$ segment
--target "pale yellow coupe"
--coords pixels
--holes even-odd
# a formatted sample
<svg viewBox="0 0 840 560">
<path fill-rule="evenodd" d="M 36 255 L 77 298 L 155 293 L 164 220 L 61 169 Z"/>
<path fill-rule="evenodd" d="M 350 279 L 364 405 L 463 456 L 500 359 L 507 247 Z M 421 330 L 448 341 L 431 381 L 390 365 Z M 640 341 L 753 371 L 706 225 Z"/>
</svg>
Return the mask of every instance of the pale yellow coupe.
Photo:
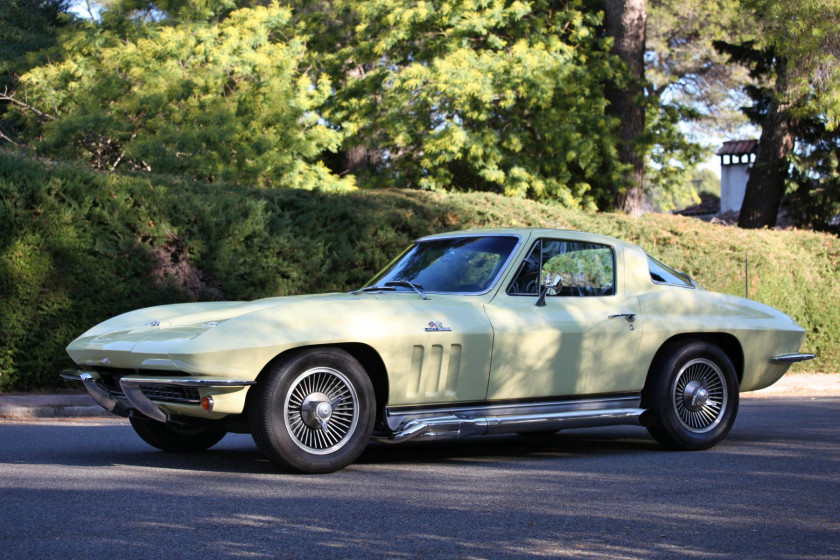
<svg viewBox="0 0 840 560">
<path fill-rule="evenodd" d="M 777 381 L 794 362 L 814 358 L 798 351 L 806 333 L 793 319 L 774 309 L 748 299 L 706 291 L 686 275 L 650 257 L 638 246 L 604 236 L 573 231 L 512 229 L 453 232 L 421 238 L 359 290 L 347 293 L 269 298 L 252 302 L 213 302 L 170 305 L 138 310 L 107 320 L 81 335 L 66 348 L 79 369 L 61 373 L 66 378 L 80 380 L 98 403 L 116 415 L 127 416 L 141 439 L 165 451 L 199 451 L 216 444 L 227 432 L 251 433 L 261 451 L 278 466 L 300 472 L 331 472 L 354 462 L 371 439 L 388 442 L 507 433 L 551 433 L 560 429 L 623 424 L 643 425 L 664 447 L 703 450 L 724 439 L 736 417 L 740 391 L 758 390 Z"/>
</svg>

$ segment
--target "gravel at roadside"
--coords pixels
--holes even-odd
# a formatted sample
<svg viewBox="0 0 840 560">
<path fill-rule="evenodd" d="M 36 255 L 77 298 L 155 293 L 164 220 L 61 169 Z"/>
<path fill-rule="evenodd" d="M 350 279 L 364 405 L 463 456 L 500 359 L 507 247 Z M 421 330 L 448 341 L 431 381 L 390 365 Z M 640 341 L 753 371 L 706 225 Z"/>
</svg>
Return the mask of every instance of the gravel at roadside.
<svg viewBox="0 0 840 560">
<path fill-rule="evenodd" d="M 102 417 L 117 418 L 99 407 L 88 394 L 62 393 L 58 394 L 0 394 L 0 419 L 22 420 L 44 418 L 71 418 Z M 840 397 L 840 374 L 817 374 L 801 373 L 787 375 L 775 384 L 765 389 L 741 394 L 741 398 L 751 399 L 756 398 L 813 397 Z"/>
</svg>

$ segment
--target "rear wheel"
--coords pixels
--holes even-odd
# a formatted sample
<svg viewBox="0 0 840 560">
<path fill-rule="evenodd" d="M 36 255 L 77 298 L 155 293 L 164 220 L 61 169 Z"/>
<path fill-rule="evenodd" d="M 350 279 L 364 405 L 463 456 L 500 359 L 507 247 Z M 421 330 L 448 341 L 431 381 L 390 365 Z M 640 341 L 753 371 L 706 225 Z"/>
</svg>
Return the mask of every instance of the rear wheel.
<svg viewBox="0 0 840 560">
<path fill-rule="evenodd" d="M 643 395 L 644 406 L 655 413 L 655 419 L 647 429 L 655 439 L 667 447 L 680 450 L 696 450 L 709 448 L 720 442 L 727 434 L 733 425 L 739 404 L 738 383 L 734 367 L 728 356 L 717 346 L 701 341 L 693 341 L 673 345 L 656 360 Z"/>
<path fill-rule="evenodd" d="M 148 444 L 161 450 L 171 452 L 193 452 L 202 451 L 218 443 L 227 432 L 221 423 L 207 422 L 197 422 L 193 424 L 174 424 L 170 422 L 161 422 L 145 418 L 129 417 L 130 423 L 137 434 Z"/>
<path fill-rule="evenodd" d="M 273 366 L 263 374 L 249 409 L 249 420 L 253 438 L 264 455 L 280 467 L 298 472 L 315 473 L 331 472 L 342 468 L 354 461 L 366 447 L 372 431 L 375 417 L 375 397 L 371 381 L 364 369 L 349 353 L 337 348 L 320 348 L 300 352 Z"/>
</svg>

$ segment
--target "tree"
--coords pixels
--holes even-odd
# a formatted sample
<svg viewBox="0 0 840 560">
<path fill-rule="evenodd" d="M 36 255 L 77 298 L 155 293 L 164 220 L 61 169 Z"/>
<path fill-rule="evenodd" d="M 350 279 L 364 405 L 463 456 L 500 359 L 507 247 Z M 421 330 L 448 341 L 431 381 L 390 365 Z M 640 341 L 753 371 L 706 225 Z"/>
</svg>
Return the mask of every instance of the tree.
<svg viewBox="0 0 840 560">
<path fill-rule="evenodd" d="M 593 208 L 608 194 L 619 175 L 614 146 L 614 124 L 605 112 L 603 85 L 612 72 L 606 43 L 598 33 L 601 22 L 598 13 L 584 11 L 578 2 L 558 3 L 550 1 L 466 3 L 454 0 L 433 3 L 402 0 L 378 0 L 362 3 L 348 0 L 332 2 L 329 21 L 353 22 L 351 28 L 325 25 L 311 35 L 333 45 L 308 62 L 328 73 L 332 82 L 341 85 L 325 107 L 326 118 L 347 133 L 344 149 L 356 147 L 378 151 L 378 157 L 368 159 L 369 168 L 359 170 L 359 183 L 381 186 L 417 187 L 427 189 L 482 190 Z"/>
<path fill-rule="evenodd" d="M 702 2 L 690 0 L 648 0 L 648 21 L 646 35 L 645 68 L 646 133 L 640 147 L 646 155 L 645 191 L 656 207 L 669 209 L 673 206 L 680 207 L 697 199 L 698 192 L 693 176 L 699 163 L 707 159 L 711 152 L 707 139 L 711 133 L 729 134 L 740 129 L 747 121 L 740 108 L 748 99 L 740 88 L 750 81 L 746 67 L 728 62 L 726 55 L 714 48 L 714 41 L 725 39 L 736 43 L 752 38 L 755 32 L 755 23 L 750 13 L 731 0 L 709 0 Z"/>
<path fill-rule="evenodd" d="M 615 184 L 615 206 L 630 214 L 637 215 L 641 213 L 643 196 L 644 158 L 639 145 L 645 126 L 645 111 L 642 98 L 643 94 L 645 38 L 647 15 L 645 0 L 605 0 L 605 15 L 604 22 L 606 34 L 613 38 L 612 52 L 624 63 L 627 73 L 621 81 L 609 80 L 606 89 L 606 97 L 609 102 L 608 113 L 616 117 L 620 122 L 617 148 L 619 161 L 629 167 L 631 174 L 628 180 Z"/>
<path fill-rule="evenodd" d="M 797 226 L 834 233 L 840 236 L 840 134 L 837 129 L 829 130 L 822 118 L 802 119 L 797 128 L 798 147 L 791 159 L 791 181 L 793 188 L 786 200 L 786 207 Z"/>
<path fill-rule="evenodd" d="M 836 0 L 747 0 L 746 5 L 750 7 L 761 27 L 760 39 L 737 45 L 717 43 L 720 48 L 731 55 L 733 60 L 748 65 L 754 78 L 764 80 L 764 86 L 748 89 L 755 103 L 748 113 L 762 128 L 756 159 L 748 181 L 738 225 L 745 228 L 773 227 L 784 195 L 789 166 L 788 158 L 794 151 L 798 126 L 803 119 L 818 118 L 824 121 L 828 130 L 833 130 L 840 122 L 840 42 L 836 31 L 840 25 L 840 2 Z"/>
<path fill-rule="evenodd" d="M 732 0 L 708 0 L 701 2 L 690 0 L 649 0 L 646 38 L 645 75 L 648 85 L 649 107 L 655 111 L 657 107 L 678 109 L 683 124 L 690 126 L 695 123 L 707 134 L 711 128 L 726 132 L 742 126 L 746 120 L 739 109 L 747 99 L 738 90 L 749 81 L 747 70 L 743 66 L 729 63 L 727 56 L 714 48 L 714 42 L 722 40 L 738 43 L 755 38 L 756 24 L 751 13 Z"/>
<path fill-rule="evenodd" d="M 4 0 L 0 5 L 0 95 L 0 143 L 7 142 L 16 144 L 19 124 L 8 113 L 8 109 L 12 102 L 8 98 L 9 92 L 14 90 L 19 76 L 38 64 L 46 62 L 49 51 L 55 47 L 59 33 L 72 22 L 73 18 L 67 13 L 69 0 Z"/>
<path fill-rule="evenodd" d="M 28 139 L 42 152 L 80 158 L 101 169 L 126 168 L 187 175 L 196 178 L 266 186 L 344 190 L 355 186 L 351 177 L 336 177 L 320 162 L 322 152 L 337 149 L 343 134 L 327 125 L 318 111 L 333 90 L 326 76 L 314 81 L 300 66 L 306 51 L 305 38 L 297 36 L 290 10 L 274 5 L 230 12 L 222 21 L 153 22 L 132 26 L 130 36 L 91 25 L 63 43 L 67 54 L 62 60 L 34 68 L 20 79 L 29 96 L 21 111 L 31 125 Z"/>
</svg>

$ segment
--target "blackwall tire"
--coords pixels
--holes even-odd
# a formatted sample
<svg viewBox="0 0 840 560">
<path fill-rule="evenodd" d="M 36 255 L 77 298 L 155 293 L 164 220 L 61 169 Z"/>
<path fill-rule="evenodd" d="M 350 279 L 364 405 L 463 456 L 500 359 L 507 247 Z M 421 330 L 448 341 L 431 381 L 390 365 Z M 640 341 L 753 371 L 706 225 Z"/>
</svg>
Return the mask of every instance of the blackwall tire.
<svg viewBox="0 0 840 560">
<path fill-rule="evenodd" d="M 305 473 L 325 473 L 339 470 L 354 461 L 364 450 L 369 440 L 375 420 L 375 394 L 369 377 L 360 363 L 348 353 L 338 348 L 319 348 L 298 352 L 271 366 L 260 377 L 254 397 L 250 402 L 248 415 L 252 435 L 258 447 L 267 458 L 283 469 Z"/>
<path fill-rule="evenodd" d="M 208 422 L 191 424 L 177 425 L 170 422 L 165 423 L 145 418 L 130 417 L 130 422 L 136 433 L 148 444 L 163 451 L 188 453 L 202 451 L 218 443 L 227 433 L 222 423 Z"/>
<path fill-rule="evenodd" d="M 735 421 L 739 404 L 739 385 L 734 366 L 725 352 L 716 345 L 700 341 L 689 341 L 672 345 L 658 357 L 652 368 L 648 382 L 643 393 L 643 406 L 654 413 L 652 422 L 648 427 L 648 431 L 655 439 L 668 448 L 678 450 L 697 450 L 711 448 L 725 438 Z"/>
</svg>

